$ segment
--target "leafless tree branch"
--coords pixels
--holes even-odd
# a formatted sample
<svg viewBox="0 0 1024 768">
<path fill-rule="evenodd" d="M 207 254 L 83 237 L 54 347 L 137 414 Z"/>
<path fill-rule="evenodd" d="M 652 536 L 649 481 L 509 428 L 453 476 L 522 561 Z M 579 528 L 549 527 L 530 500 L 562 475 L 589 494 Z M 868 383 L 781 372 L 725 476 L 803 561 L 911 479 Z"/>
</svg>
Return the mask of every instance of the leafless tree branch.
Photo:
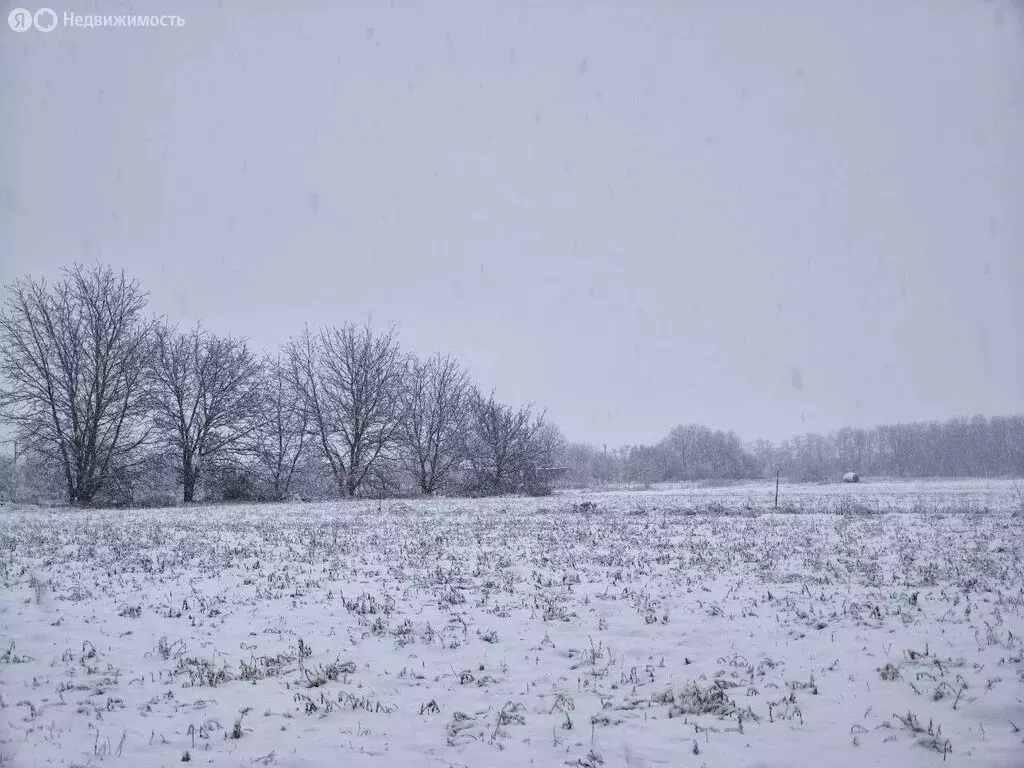
<svg viewBox="0 0 1024 768">
<path fill-rule="evenodd" d="M 61 466 L 66 493 L 71 504 L 88 504 L 110 485 L 112 476 L 138 460 L 138 450 L 146 440 L 144 371 L 150 350 L 151 325 L 142 315 L 148 295 L 136 283 L 104 266 L 86 267 L 77 265 L 63 271 L 63 279 L 53 285 L 27 278 L 12 283 L 0 321 L 0 417 L 14 428 L 17 438 L 26 448 Z"/>
<path fill-rule="evenodd" d="M 353 497 L 378 463 L 389 457 L 397 445 L 402 418 L 402 395 L 407 362 L 399 347 L 395 329 L 377 335 L 369 326 L 359 327 L 351 324 L 338 328 L 326 328 L 314 333 L 307 328 L 300 337 L 289 342 L 286 348 L 293 377 L 306 405 L 318 443 L 342 494 Z"/>
<path fill-rule="evenodd" d="M 422 494 L 433 494 L 465 457 L 466 437 L 469 424 L 469 406 L 471 386 L 468 374 L 451 356 L 442 356 L 438 354 L 425 361 L 414 361 L 410 363 L 404 394 L 404 417 L 402 424 L 403 465 L 414 476 Z"/>
<path fill-rule="evenodd" d="M 153 424 L 164 443 L 175 452 L 185 502 L 192 501 L 206 465 L 215 458 L 231 460 L 233 451 L 241 450 L 259 425 L 261 398 L 261 363 L 253 355 L 244 339 L 214 336 L 197 324 L 191 331 L 181 332 L 165 321 L 156 327 L 154 352 L 149 370 Z"/>
</svg>

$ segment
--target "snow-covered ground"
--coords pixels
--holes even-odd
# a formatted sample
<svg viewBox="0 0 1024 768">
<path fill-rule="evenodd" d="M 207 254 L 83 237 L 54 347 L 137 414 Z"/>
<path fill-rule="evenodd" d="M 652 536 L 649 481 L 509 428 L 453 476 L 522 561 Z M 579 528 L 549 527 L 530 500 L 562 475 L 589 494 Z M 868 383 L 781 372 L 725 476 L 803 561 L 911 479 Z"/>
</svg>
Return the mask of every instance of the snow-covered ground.
<svg viewBox="0 0 1024 768">
<path fill-rule="evenodd" d="M 184 760 L 218 766 L 745 766 L 763 768 L 815 766 L 1024 766 L 1024 525 L 1019 497 L 1009 482 L 878 483 L 855 486 L 782 486 L 779 513 L 772 512 L 774 490 L 761 485 L 559 495 L 548 498 L 245 506 L 90 512 L 0 507 L 0 765 L 171 766 Z"/>
</svg>

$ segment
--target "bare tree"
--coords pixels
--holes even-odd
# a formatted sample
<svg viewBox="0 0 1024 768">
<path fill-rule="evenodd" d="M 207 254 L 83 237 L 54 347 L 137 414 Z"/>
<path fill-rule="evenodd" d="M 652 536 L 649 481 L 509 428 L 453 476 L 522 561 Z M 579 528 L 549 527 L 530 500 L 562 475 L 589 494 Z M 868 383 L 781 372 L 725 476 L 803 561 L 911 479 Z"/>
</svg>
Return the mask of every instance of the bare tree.
<svg viewBox="0 0 1024 768">
<path fill-rule="evenodd" d="M 29 278 L 12 283 L 0 321 L 0 416 L 15 429 L 15 437 L 28 450 L 59 466 L 68 499 L 73 505 L 87 505 L 109 486 L 112 476 L 137 460 L 138 450 L 146 439 L 144 371 L 150 344 L 150 323 L 142 317 L 148 295 L 136 283 L 104 266 L 86 267 L 78 265 L 63 271 L 64 279 L 52 285 Z"/>
<path fill-rule="evenodd" d="M 394 329 L 382 334 L 375 334 L 369 326 L 358 327 L 350 324 L 339 328 L 324 329 L 313 335 L 307 328 L 299 338 L 289 342 L 287 349 L 297 385 L 303 394 L 320 447 L 342 495 L 354 496 L 379 463 L 389 458 L 397 445 L 402 419 L 402 394 L 407 362 L 398 345 L 397 333 Z"/>
<path fill-rule="evenodd" d="M 185 502 L 193 501 L 198 484 L 208 463 L 215 458 L 231 460 L 231 450 L 242 446 L 253 433 L 259 421 L 261 364 L 250 351 L 245 340 L 209 334 L 198 324 L 189 332 L 180 332 L 166 322 L 157 326 L 151 369 L 151 376 L 154 425 L 167 445 L 174 450 Z"/>
<path fill-rule="evenodd" d="M 13 456 L 9 456 L 5 454 L 0 454 L 0 502 L 5 501 L 15 501 L 18 497 L 19 484 L 18 477 L 18 468 L 16 460 Z"/>
<path fill-rule="evenodd" d="M 445 481 L 465 456 L 466 436 L 468 429 L 471 387 L 468 373 L 460 367 L 454 358 L 438 354 L 425 361 L 413 361 L 410 365 L 404 395 L 404 418 L 402 424 L 403 459 L 406 469 L 413 474 L 422 494 L 433 494 Z"/>
<path fill-rule="evenodd" d="M 304 404 L 311 423 L 312 431 L 339 491 L 344 492 L 344 464 L 341 455 L 334 442 L 336 430 L 336 415 L 331 406 L 332 398 L 322 382 L 321 359 L 318 336 L 311 333 L 307 325 L 299 337 L 288 341 L 285 347 L 292 381 Z"/>
<path fill-rule="evenodd" d="M 474 391 L 470 398 L 471 427 L 468 439 L 467 454 L 479 490 L 492 493 L 506 493 L 522 490 L 542 459 L 541 453 L 542 445 L 536 438 L 544 426 L 544 413 L 534 416 L 531 403 L 517 409 L 496 401 L 493 392 L 485 399 L 479 391 Z"/>
<path fill-rule="evenodd" d="M 292 370 L 278 358 L 265 361 L 263 389 L 260 405 L 260 418 L 252 440 L 252 452 L 274 498 L 282 499 L 287 497 L 300 460 L 307 449 L 310 422 L 309 411 L 305 399 L 295 385 L 295 379 Z"/>
<path fill-rule="evenodd" d="M 568 449 L 568 442 L 561 430 L 556 424 L 545 420 L 535 434 L 531 442 L 531 451 L 532 460 L 542 467 L 549 467 L 564 462 Z"/>
</svg>

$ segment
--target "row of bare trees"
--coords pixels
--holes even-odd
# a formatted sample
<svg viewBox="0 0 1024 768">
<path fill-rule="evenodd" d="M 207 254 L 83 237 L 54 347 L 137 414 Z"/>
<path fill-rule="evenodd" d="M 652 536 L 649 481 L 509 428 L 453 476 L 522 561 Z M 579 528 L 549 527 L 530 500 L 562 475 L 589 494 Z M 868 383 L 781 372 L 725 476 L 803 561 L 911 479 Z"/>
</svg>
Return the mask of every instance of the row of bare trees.
<svg viewBox="0 0 1024 768">
<path fill-rule="evenodd" d="M 848 470 L 864 476 L 909 478 L 1020 477 L 1024 474 L 1024 414 L 1007 416 L 955 418 L 944 421 L 889 424 L 866 429 L 845 428 L 827 434 L 804 434 L 776 443 L 760 439 L 745 445 L 736 434 L 712 430 L 699 425 L 678 425 L 657 443 L 604 450 L 582 443 L 568 444 L 559 461 L 567 468 L 566 483 L 577 488 L 621 483 L 645 485 L 661 482 L 771 478 L 779 471 L 783 478 L 798 482 L 839 481 Z"/>
<path fill-rule="evenodd" d="M 12 283 L 0 320 L 0 415 L 25 455 L 51 469 L 71 504 L 85 505 L 133 494 L 154 470 L 172 472 L 182 498 L 189 502 L 226 472 L 247 482 L 253 495 L 277 499 L 290 497 L 297 477 L 312 473 L 327 477 L 335 494 L 352 497 L 372 488 L 376 494 L 410 489 L 426 494 L 448 491 L 502 493 L 533 490 L 538 466 L 549 464 L 561 437 L 530 405 L 514 408 L 483 394 L 453 357 L 437 355 L 423 361 L 402 350 L 395 329 L 380 334 L 368 326 L 346 325 L 315 330 L 307 327 L 272 356 L 257 353 L 244 338 L 216 335 L 198 324 L 186 330 L 146 314 L 147 295 L 137 282 L 104 266 L 74 266 L 55 283 L 27 278 Z"/>
</svg>

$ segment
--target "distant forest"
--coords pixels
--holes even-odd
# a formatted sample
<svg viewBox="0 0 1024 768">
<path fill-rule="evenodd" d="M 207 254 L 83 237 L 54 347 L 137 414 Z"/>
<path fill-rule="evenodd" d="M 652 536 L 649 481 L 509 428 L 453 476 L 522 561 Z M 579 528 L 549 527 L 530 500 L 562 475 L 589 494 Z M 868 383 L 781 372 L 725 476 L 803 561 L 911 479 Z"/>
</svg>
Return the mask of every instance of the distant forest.
<svg viewBox="0 0 1024 768">
<path fill-rule="evenodd" d="M 1024 475 L 1024 415 L 1004 417 L 953 418 L 944 422 L 907 423 L 863 429 L 846 428 L 825 435 L 805 434 L 777 443 L 761 440 L 746 444 L 732 432 L 715 431 L 699 425 L 677 426 L 655 445 L 629 446 L 608 452 L 583 443 L 568 444 L 563 455 L 568 471 L 568 484 L 583 486 L 610 483 L 639 483 L 762 478 L 779 472 L 792 481 L 819 481 L 840 479 L 847 470 L 866 475 L 893 477 L 991 477 Z"/>
</svg>

